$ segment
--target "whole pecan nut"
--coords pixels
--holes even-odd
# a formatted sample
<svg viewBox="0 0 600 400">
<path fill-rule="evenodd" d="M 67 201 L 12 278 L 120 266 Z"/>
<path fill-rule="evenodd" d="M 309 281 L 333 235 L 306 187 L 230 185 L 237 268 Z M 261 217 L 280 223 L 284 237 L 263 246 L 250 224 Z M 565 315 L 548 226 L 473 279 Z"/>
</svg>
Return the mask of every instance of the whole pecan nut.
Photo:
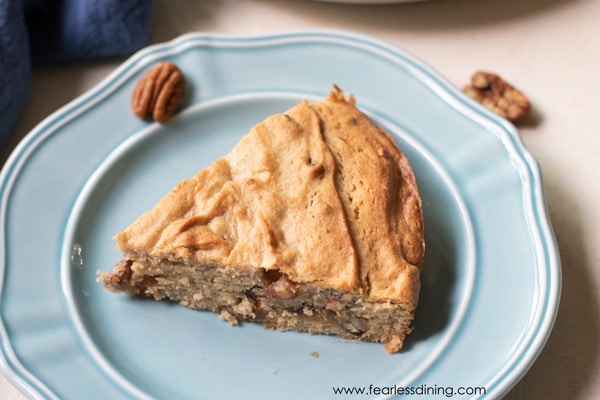
<svg viewBox="0 0 600 400">
<path fill-rule="evenodd" d="M 154 121 L 161 123 L 168 121 L 176 112 L 181 104 L 185 89 L 185 77 L 179 68 L 171 62 L 162 62 L 150 68 L 142 77 L 137 84 L 133 91 L 131 101 L 131 107 L 134 114 L 142 119 L 151 116 Z"/>
<path fill-rule="evenodd" d="M 462 89 L 465 93 L 491 110 L 503 117 L 511 121 L 515 121 L 526 115 L 529 111 L 531 106 L 529 101 L 525 95 L 496 74 L 482 71 L 477 71 L 471 76 L 471 85 L 467 85 Z"/>
</svg>

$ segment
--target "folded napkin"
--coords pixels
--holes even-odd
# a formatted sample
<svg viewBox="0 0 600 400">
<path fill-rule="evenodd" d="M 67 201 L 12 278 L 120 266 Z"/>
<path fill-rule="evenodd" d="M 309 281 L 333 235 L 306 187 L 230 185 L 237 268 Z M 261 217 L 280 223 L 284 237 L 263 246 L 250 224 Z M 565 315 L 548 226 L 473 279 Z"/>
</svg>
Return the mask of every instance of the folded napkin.
<svg viewBox="0 0 600 400">
<path fill-rule="evenodd" d="M 62 62 L 68 60 L 127 55 L 147 44 L 150 39 L 150 19 L 152 0 L 0 0 L 0 143 L 5 139 L 26 101 L 30 90 L 31 66 L 36 63 Z"/>
</svg>

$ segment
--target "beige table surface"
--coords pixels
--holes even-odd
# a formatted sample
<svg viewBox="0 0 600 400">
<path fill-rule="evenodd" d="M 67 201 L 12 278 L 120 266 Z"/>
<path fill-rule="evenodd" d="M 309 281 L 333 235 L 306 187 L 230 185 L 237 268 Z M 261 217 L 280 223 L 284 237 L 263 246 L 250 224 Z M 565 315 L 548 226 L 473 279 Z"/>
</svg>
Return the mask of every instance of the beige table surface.
<svg viewBox="0 0 600 400">
<path fill-rule="evenodd" d="M 600 186 L 599 182 L 600 152 L 600 0 L 433 0 L 426 2 L 380 6 L 329 4 L 305 0 L 156 0 L 153 21 L 153 42 L 161 42 L 191 31 L 206 31 L 238 34 L 268 32 L 300 28 L 336 28 L 367 34 L 395 45 L 421 59 L 457 86 L 462 86 L 475 69 L 487 69 L 501 74 L 530 96 L 534 110 L 518 127 L 526 145 L 540 163 L 544 177 L 548 209 L 560 249 L 563 274 L 563 289 L 560 309 L 553 332 L 537 361 L 506 398 L 515 399 L 600 399 L 600 294 Z M 11 148 L 32 128 L 50 113 L 90 88 L 114 69 L 123 60 L 105 60 L 39 68 L 34 71 L 32 96 L 1 155 L 3 162 Z M 17 400 L 25 397 L 0 375 L 0 399 Z"/>
</svg>

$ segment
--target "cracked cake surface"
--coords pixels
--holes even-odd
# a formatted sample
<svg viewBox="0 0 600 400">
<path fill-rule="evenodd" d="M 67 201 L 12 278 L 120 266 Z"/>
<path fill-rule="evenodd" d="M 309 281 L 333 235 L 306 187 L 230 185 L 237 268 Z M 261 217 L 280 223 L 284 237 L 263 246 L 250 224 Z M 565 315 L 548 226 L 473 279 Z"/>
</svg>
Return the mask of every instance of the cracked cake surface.
<svg viewBox="0 0 600 400">
<path fill-rule="evenodd" d="M 411 167 L 392 137 L 357 108 L 353 96 L 347 98 L 337 86 L 324 101 L 310 103 L 305 101 L 283 113 L 274 115 L 254 126 L 229 153 L 192 177 L 180 183 L 151 209 L 114 237 L 123 257 L 109 273 L 99 271 L 99 279 L 109 291 L 176 301 L 190 308 L 214 311 L 229 322 L 254 321 L 275 329 L 339 335 L 344 338 L 383 342 L 388 352 L 398 352 L 409 332 L 418 300 L 420 271 L 425 249 L 421 201 Z"/>
</svg>

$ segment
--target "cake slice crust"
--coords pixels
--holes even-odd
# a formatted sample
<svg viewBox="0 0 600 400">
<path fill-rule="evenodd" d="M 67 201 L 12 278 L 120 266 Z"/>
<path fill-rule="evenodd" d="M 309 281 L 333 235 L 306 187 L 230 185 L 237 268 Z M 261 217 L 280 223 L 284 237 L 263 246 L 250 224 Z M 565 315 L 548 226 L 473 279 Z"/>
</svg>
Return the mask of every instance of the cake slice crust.
<svg viewBox="0 0 600 400">
<path fill-rule="evenodd" d="M 390 353 L 398 351 L 410 329 L 418 299 L 420 270 L 424 252 L 423 224 L 420 198 L 410 165 L 391 137 L 356 108 L 352 97 L 347 99 L 337 87 L 324 102 L 303 102 L 284 113 L 275 115 L 258 124 L 224 157 L 177 186 L 151 209 L 114 237 L 124 257 L 109 273 L 98 272 L 107 290 L 176 301 L 187 307 L 217 312 L 229 322 L 254 321 L 274 329 L 333 334 L 346 338 L 383 342 Z"/>
</svg>

